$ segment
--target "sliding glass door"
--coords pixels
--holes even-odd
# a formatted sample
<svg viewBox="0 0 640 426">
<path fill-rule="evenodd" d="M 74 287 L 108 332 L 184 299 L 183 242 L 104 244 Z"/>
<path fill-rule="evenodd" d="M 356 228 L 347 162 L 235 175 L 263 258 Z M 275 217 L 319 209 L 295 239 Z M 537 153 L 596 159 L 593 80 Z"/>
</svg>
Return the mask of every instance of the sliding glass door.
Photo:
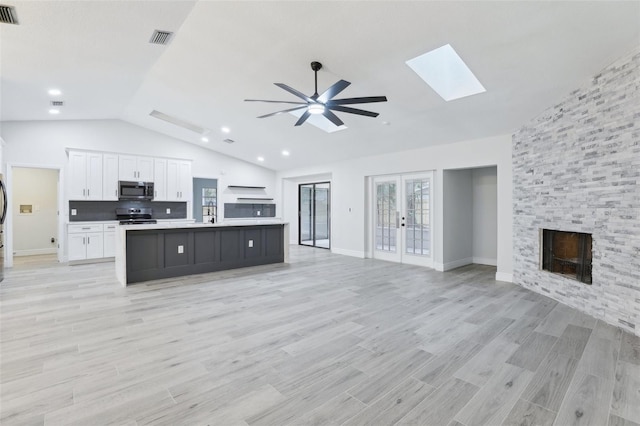
<svg viewBox="0 0 640 426">
<path fill-rule="evenodd" d="M 322 182 L 321 183 L 299 184 L 299 244 L 304 245 L 323 248 L 330 248 L 330 182 Z"/>
</svg>

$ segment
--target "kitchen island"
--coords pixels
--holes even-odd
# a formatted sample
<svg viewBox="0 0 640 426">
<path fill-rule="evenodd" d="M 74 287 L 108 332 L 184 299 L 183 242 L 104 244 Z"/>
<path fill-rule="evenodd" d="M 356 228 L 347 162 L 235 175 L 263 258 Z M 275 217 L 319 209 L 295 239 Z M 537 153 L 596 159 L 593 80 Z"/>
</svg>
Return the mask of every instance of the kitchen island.
<svg viewBox="0 0 640 426">
<path fill-rule="evenodd" d="M 288 223 L 276 220 L 236 220 L 213 224 L 204 223 L 181 224 L 162 223 L 139 225 L 120 225 L 116 232 L 116 245 L 115 262 L 117 279 L 124 286 L 138 282 L 212 272 L 231 269 L 275 263 L 288 262 L 288 248 L 289 234 Z"/>
</svg>

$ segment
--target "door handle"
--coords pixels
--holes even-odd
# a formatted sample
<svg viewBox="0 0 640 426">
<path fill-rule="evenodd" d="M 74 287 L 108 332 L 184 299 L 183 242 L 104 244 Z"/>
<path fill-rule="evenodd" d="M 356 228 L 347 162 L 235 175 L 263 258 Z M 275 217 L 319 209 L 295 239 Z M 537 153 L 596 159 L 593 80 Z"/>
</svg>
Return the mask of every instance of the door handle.
<svg viewBox="0 0 640 426">
<path fill-rule="evenodd" d="M 400 223 L 399 214 L 400 213 L 396 212 L 396 228 L 399 228 L 400 227 Z"/>
</svg>

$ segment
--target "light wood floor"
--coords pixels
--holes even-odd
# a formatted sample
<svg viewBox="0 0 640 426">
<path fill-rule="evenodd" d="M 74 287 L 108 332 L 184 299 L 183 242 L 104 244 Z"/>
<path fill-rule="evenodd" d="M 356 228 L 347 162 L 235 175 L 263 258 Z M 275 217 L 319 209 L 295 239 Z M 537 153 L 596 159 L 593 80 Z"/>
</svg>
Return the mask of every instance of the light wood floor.
<svg viewBox="0 0 640 426">
<path fill-rule="evenodd" d="M 418 267 L 333 255 L 327 250 L 292 246 L 291 264 L 272 265 L 136 285 L 123 289 L 117 284 L 112 263 L 74 266 L 35 262 L 17 263 L 0 286 L 1 392 L 1 425 L 288 425 L 516 425 L 591 425 L 630 426 L 640 424 L 640 339 L 518 286 L 494 281 L 495 268 L 471 265 L 444 274 Z"/>
</svg>

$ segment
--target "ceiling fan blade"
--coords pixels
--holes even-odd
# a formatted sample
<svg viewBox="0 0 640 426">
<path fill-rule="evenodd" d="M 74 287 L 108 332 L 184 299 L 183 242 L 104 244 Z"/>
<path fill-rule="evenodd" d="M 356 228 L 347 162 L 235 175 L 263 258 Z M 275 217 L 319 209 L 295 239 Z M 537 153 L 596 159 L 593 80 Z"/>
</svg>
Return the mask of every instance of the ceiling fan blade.
<svg viewBox="0 0 640 426">
<path fill-rule="evenodd" d="M 337 116 L 327 108 L 324 109 L 323 115 L 328 119 L 334 124 L 337 126 L 341 126 L 345 124 L 340 120 L 341 119 Z"/>
<path fill-rule="evenodd" d="M 304 100 L 309 103 L 311 103 L 315 101 L 303 93 L 285 84 L 281 83 L 274 83 L 275 85 Z"/>
<path fill-rule="evenodd" d="M 304 108 L 306 108 L 306 104 L 302 105 L 304 106 L 301 106 L 289 109 L 279 111 L 271 113 L 264 115 L 256 117 L 258 118 L 264 118 L 281 114 L 297 110 Z"/>
<path fill-rule="evenodd" d="M 367 111 L 365 110 L 348 107 L 338 105 L 332 105 L 334 106 L 329 106 L 325 107 L 328 108 L 332 110 L 337 111 L 355 114 L 371 117 L 376 117 L 380 114 L 379 113 Z"/>
<path fill-rule="evenodd" d="M 373 96 L 371 97 L 365 97 L 349 98 L 330 100 L 326 102 L 326 105 L 337 105 L 356 104 L 367 103 L 382 102 L 386 102 L 387 100 L 386 96 Z"/>
<path fill-rule="evenodd" d="M 282 101 L 268 100 L 252 99 L 246 99 L 243 101 L 254 102 L 258 102 L 277 103 L 296 104 L 300 105 L 304 105 L 308 104 L 304 102 Z"/>
<path fill-rule="evenodd" d="M 305 111 L 295 124 L 295 126 L 299 126 L 305 122 L 309 117 L 311 115 L 309 111 L 307 111 L 309 110 Z"/>
<path fill-rule="evenodd" d="M 334 84 L 319 96 L 317 100 L 323 103 L 331 99 L 338 94 L 348 87 L 351 83 L 345 80 L 340 80 Z"/>
</svg>

